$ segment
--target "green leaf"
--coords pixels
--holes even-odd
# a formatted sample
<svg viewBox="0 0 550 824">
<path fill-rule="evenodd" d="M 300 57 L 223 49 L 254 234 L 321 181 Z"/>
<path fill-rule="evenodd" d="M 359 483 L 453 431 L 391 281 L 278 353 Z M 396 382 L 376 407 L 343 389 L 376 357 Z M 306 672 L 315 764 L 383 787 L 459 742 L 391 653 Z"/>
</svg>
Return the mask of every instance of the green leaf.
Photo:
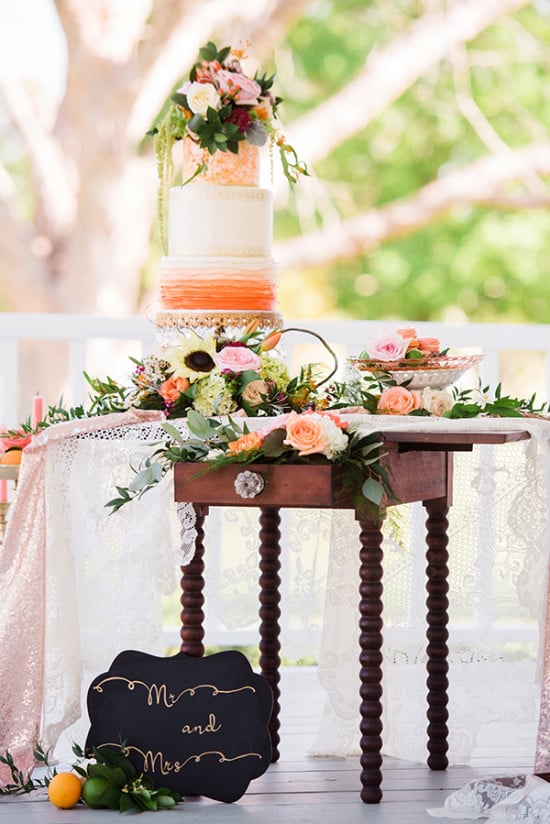
<svg viewBox="0 0 550 824">
<path fill-rule="evenodd" d="M 362 494 L 367 500 L 372 501 L 377 507 L 381 503 L 384 491 L 382 484 L 373 478 L 369 477 L 364 482 L 362 486 Z"/>
<path fill-rule="evenodd" d="M 227 46 L 219 50 L 217 56 L 218 61 L 222 64 L 223 64 L 231 52 L 231 46 Z"/>
<path fill-rule="evenodd" d="M 177 441 L 181 443 L 185 440 L 179 430 L 174 425 L 164 421 L 161 425 L 162 429 L 168 433 L 172 439 Z"/>
<path fill-rule="evenodd" d="M 181 106 L 187 109 L 189 108 L 187 99 L 186 95 L 178 92 L 171 95 L 170 99 L 177 105 Z"/>
<path fill-rule="evenodd" d="M 119 767 L 113 767 L 103 764 L 97 763 L 88 765 L 88 776 L 91 778 L 95 778 L 99 777 L 105 779 L 115 786 L 123 786 L 126 782 L 126 775 Z"/>
<path fill-rule="evenodd" d="M 195 410 L 191 409 L 188 412 L 186 421 L 189 429 L 192 433 L 202 440 L 205 440 L 211 433 L 211 429 L 209 421 L 203 416 Z"/>
<path fill-rule="evenodd" d="M 136 805 L 133 799 L 129 793 L 122 792 L 120 797 L 119 804 L 119 809 L 121 813 L 132 814 L 140 812 L 140 808 Z"/>
<path fill-rule="evenodd" d="M 286 436 L 286 430 L 282 429 L 276 429 L 268 434 L 263 441 L 262 450 L 266 457 L 275 458 L 279 457 L 290 449 L 283 442 Z"/>
</svg>

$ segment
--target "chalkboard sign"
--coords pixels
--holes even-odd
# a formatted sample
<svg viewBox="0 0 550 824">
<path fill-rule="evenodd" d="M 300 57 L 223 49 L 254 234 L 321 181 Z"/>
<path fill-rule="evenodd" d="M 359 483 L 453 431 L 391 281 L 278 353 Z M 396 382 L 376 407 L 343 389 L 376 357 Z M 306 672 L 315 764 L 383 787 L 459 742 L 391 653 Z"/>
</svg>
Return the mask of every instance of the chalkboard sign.
<svg viewBox="0 0 550 824">
<path fill-rule="evenodd" d="M 267 727 L 271 713 L 273 700 L 271 688 L 261 676 L 254 674 L 246 657 L 237 651 L 227 651 L 200 658 L 180 653 L 172 657 L 163 658 L 136 651 L 124 651 L 117 656 L 108 671 L 95 678 L 89 689 L 87 699 L 91 725 L 85 749 L 126 743 L 127 753 L 138 771 L 150 776 L 158 786 L 165 786 L 187 796 L 205 796 L 224 802 L 233 802 L 244 794 L 250 781 L 265 772 L 271 761 L 271 741 Z"/>
</svg>

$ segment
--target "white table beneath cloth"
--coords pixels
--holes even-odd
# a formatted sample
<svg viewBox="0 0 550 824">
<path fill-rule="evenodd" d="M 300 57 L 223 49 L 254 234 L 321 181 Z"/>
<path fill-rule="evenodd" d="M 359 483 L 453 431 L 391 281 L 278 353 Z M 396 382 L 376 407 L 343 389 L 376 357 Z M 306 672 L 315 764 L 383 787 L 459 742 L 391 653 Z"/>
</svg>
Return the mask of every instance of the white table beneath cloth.
<svg viewBox="0 0 550 824">
<path fill-rule="evenodd" d="M 173 519 L 172 486 L 170 478 L 113 516 L 104 508 L 116 485 L 126 485 L 132 477 L 128 466 L 151 452 L 151 443 L 165 438 L 155 414 L 131 413 L 57 425 L 36 438 L 23 460 L 18 493 L 0 560 L 2 595 L 0 606 L 0 746 L 24 757 L 38 736 L 49 747 L 72 724 L 71 737 L 81 741 L 87 732 L 87 717 L 78 720 L 89 682 L 123 649 L 134 648 L 158 654 L 162 649 L 161 595 L 176 589 L 180 556 Z M 525 736 L 524 748 L 534 751 L 540 692 L 536 679 L 539 619 L 544 619 L 550 528 L 550 423 L 535 419 L 477 419 L 472 421 L 364 415 L 361 424 L 372 430 L 401 429 L 436 431 L 475 429 L 529 430 L 531 440 L 507 445 L 474 447 L 474 452 L 456 455 L 454 504 L 449 517 L 450 587 L 450 762 L 462 763 L 489 741 L 492 731 L 502 723 L 499 753 L 518 753 L 517 729 Z M 303 634 L 313 653 L 318 642 L 320 679 L 328 694 L 325 717 L 311 751 L 320 755 L 358 753 L 357 708 L 357 554 L 348 552 L 357 526 L 351 513 L 304 513 L 292 526 L 289 563 L 296 565 L 295 590 L 286 593 L 297 619 L 305 617 Z M 399 757 L 425 761 L 425 698 L 424 517 L 420 506 L 410 505 L 388 523 L 384 563 L 385 613 L 384 752 Z M 254 560 L 256 536 L 245 516 L 239 539 L 224 556 L 225 575 L 209 583 L 208 602 L 223 611 L 228 594 L 242 625 L 254 621 L 256 613 Z M 540 735 L 538 771 L 550 770 L 550 723 L 544 709 Z M 309 605 L 324 597 L 322 638 Z M 550 706 L 550 670 L 545 669 L 543 707 Z M 546 660 L 550 666 L 550 648 L 547 635 Z M 250 427 L 260 427 L 261 418 L 249 422 Z"/>
</svg>

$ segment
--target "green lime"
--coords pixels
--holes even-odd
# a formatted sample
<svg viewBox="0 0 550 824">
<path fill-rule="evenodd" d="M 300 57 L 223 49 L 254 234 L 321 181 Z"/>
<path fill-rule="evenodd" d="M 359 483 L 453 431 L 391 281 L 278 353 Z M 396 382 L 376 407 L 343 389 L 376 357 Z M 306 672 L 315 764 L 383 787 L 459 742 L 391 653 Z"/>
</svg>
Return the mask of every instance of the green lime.
<svg viewBox="0 0 550 824">
<path fill-rule="evenodd" d="M 94 777 L 88 779 L 84 784 L 82 788 L 82 798 L 89 807 L 95 809 L 105 808 L 114 809 L 119 809 L 119 803 L 121 790 L 106 779 L 101 777 Z"/>
<path fill-rule="evenodd" d="M 160 808 L 171 809 L 176 806 L 176 801 L 172 797 L 163 795 L 159 795 L 157 799 L 159 809 Z"/>
</svg>

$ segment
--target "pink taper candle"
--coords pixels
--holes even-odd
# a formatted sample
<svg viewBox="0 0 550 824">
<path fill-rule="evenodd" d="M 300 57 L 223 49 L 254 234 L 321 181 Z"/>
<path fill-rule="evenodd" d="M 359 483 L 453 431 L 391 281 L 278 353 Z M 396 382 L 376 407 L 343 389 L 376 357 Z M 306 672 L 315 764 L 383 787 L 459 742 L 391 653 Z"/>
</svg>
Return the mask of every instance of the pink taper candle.
<svg viewBox="0 0 550 824">
<path fill-rule="evenodd" d="M 32 400 L 31 423 L 32 428 L 34 429 L 37 427 L 38 423 L 42 421 L 43 417 L 43 397 L 39 395 L 35 395 Z"/>
<path fill-rule="evenodd" d="M 8 493 L 7 480 L 1 478 L 0 483 L 0 503 L 6 503 L 8 500 Z"/>
</svg>

